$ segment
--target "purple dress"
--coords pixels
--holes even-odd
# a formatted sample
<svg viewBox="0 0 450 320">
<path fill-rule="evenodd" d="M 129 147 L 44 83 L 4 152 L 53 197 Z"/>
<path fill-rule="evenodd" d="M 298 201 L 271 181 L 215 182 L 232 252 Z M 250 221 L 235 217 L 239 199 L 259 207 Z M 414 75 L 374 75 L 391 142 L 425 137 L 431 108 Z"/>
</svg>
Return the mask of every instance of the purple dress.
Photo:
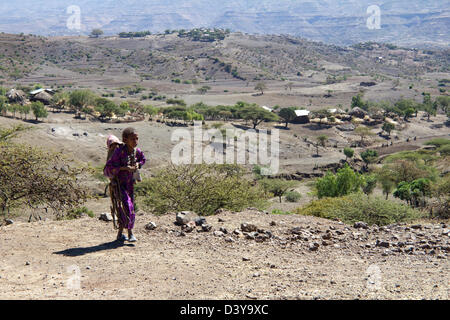
<svg viewBox="0 0 450 320">
<path fill-rule="evenodd" d="M 119 171 L 120 167 L 124 167 L 136 165 L 140 168 L 147 161 L 142 151 L 138 148 L 136 148 L 134 153 L 129 154 L 126 145 L 123 145 L 115 150 L 111 158 L 107 162 L 104 171 L 104 175 L 110 178 L 117 176 L 119 181 L 121 192 L 123 207 L 126 212 L 120 212 L 120 216 L 118 218 L 120 226 L 129 230 L 133 229 L 135 220 L 134 203 L 134 181 L 132 172 L 124 171 Z"/>
</svg>

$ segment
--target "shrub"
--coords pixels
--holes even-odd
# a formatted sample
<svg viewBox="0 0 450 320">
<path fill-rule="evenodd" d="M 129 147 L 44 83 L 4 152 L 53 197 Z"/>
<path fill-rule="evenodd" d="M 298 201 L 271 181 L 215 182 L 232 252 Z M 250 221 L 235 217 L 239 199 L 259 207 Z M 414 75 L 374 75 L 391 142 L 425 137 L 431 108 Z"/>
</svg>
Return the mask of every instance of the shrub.
<svg viewBox="0 0 450 320">
<path fill-rule="evenodd" d="M 25 205 L 34 208 L 41 206 L 48 207 L 54 210 L 58 218 L 63 215 L 69 210 L 85 202 L 88 198 L 87 189 L 80 185 L 79 176 L 85 173 L 85 168 L 80 168 L 70 167 L 67 160 L 62 154 L 49 152 L 29 146 L 10 143 L 0 143 L 0 207 L 5 215 L 9 208 Z"/>
<path fill-rule="evenodd" d="M 362 193 L 355 193 L 350 195 L 342 197 L 320 199 L 312 202 L 306 206 L 296 210 L 296 213 L 304 215 L 310 215 L 330 219 L 338 219 L 346 223 L 351 224 L 358 221 L 363 221 L 369 224 L 376 224 L 380 226 L 401 222 L 408 222 L 423 217 L 422 213 L 405 205 L 394 202 L 377 197 L 369 197 Z"/>
<path fill-rule="evenodd" d="M 136 186 L 136 193 L 141 199 L 142 204 L 148 208 L 155 214 L 163 214 L 172 211 L 190 210 L 202 215 L 213 215 L 218 208 L 224 208 L 235 211 L 239 211 L 250 206 L 264 208 L 267 204 L 261 187 L 242 177 L 246 173 L 243 168 L 237 165 L 204 164 L 188 165 L 171 165 L 155 173 L 154 177 L 145 180 Z"/>
<path fill-rule="evenodd" d="M 295 191 L 290 191 L 286 193 L 286 201 L 291 202 L 298 202 L 300 200 L 301 196 L 301 194 L 299 192 Z"/>
<path fill-rule="evenodd" d="M 354 171 L 347 165 L 343 168 L 339 169 L 335 175 L 329 172 L 322 178 L 317 179 L 315 186 L 317 193 L 319 199 L 325 197 L 337 197 L 346 195 L 350 193 L 358 191 L 363 181 L 362 180 L 360 175 Z"/>
</svg>

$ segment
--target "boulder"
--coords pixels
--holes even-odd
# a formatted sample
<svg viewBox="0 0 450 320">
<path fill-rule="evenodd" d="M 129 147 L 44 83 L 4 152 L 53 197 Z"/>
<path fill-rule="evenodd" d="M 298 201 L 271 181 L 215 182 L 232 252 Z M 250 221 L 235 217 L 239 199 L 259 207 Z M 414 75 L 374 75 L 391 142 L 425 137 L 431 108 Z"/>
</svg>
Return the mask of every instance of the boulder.
<svg viewBox="0 0 450 320">
<path fill-rule="evenodd" d="M 145 227 L 146 230 L 152 230 L 156 229 L 157 225 L 153 222 L 149 222 Z"/>
<path fill-rule="evenodd" d="M 112 217 L 111 213 L 101 213 L 99 219 L 100 220 L 108 222 L 113 221 L 113 217 Z"/>
<path fill-rule="evenodd" d="M 255 225 L 246 223 L 242 223 L 241 226 L 241 230 L 244 232 L 253 232 L 257 231 L 258 228 Z"/>
<path fill-rule="evenodd" d="M 195 220 L 197 217 L 198 216 L 194 213 L 190 211 L 181 211 L 176 214 L 176 224 L 180 225 L 184 225 L 190 222 L 191 221 L 195 221 Z"/>
</svg>

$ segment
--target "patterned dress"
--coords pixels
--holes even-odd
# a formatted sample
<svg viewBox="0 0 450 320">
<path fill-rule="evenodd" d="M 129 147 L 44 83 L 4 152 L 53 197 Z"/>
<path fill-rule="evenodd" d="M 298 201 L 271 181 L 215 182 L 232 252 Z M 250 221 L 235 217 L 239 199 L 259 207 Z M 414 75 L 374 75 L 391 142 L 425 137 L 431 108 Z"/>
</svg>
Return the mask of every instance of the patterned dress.
<svg viewBox="0 0 450 320">
<path fill-rule="evenodd" d="M 111 158 L 107 162 L 104 171 L 104 175 L 110 178 L 118 177 L 118 179 L 121 191 L 122 202 L 125 212 L 120 211 L 120 215 L 118 218 L 119 222 L 119 226 L 129 230 L 133 229 L 135 220 L 134 201 L 134 185 L 135 181 L 132 172 L 124 171 L 119 171 L 120 167 L 124 167 L 137 165 L 139 168 L 146 163 L 146 159 L 142 151 L 138 147 L 131 153 L 129 153 L 126 145 L 122 145 L 115 150 Z"/>
</svg>

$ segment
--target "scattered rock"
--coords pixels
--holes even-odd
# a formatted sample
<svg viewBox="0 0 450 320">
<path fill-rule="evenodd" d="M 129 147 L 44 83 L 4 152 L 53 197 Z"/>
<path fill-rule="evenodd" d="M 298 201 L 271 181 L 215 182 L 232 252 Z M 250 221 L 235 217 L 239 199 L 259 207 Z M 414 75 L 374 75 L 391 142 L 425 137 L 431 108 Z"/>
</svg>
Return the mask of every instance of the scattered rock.
<svg viewBox="0 0 450 320">
<path fill-rule="evenodd" d="M 182 231 L 186 232 L 187 233 L 192 232 L 196 227 L 196 223 L 194 221 L 190 221 L 186 223 L 187 224 L 182 225 Z"/>
<path fill-rule="evenodd" d="M 242 261 L 250 261 L 250 258 L 246 257 L 242 257 Z"/>
<path fill-rule="evenodd" d="M 206 222 L 206 218 L 202 217 L 197 217 L 196 219 L 195 217 L 195 221 L 194 219 L 196 225 L 199 226 L 204 225 L 202 224 L 206 224 L 207 220 Z"/>
<path fill-rule="evenodd" d="M 414 225 L 412 225 L 411 228 L 414 229 L 422 229 L 422 225 L 418 224 Z"/>
<path fill-rule="evenodd" d="M 253 274 L 253 277 L 260 277 L 260 273 L 257 272 Z"/>
<path fill-rule="evenodd" d="M 180 225 L 184 225 L 191 221 L 194 221 L 197 217 L 195 213 L 188 211 L 181 211 L 176 214 L 176 224 Z"/>
<path fill-rule="evenodd" d="M 145 229 L 148 230 L 152 230 L 156 229 L 157 226 L 156 223 L 152 222 L 149 222 L 146 226 L 145 224 Z"/>
<path fill-rule="evenodd" d="M 237 229 L 236 229 L 232 232 L 236 235 L 242 235 L 242 234 L 241 230 Z"/>
<path fill-rule="evenodd" d="M 251 232 L 246 234 L 246 238 L 251 240 L 255 240 L 258 235 L 258 233 L 256 232 Z"/>
<path fill-rule="evenodd" d="M 11 219 L 5 219 L 5 223 L 6 225 L 10 225 L 14 223 L 15 222 Z"/>
<path fill-rule="evenodd" d="M 30 264 L 31 263 L 27 261 L 25 264 L 25 265 L 29 266 Z"/>
<path fill-rule="evenodd" d="M 221 218 L 218 218 L 218 222 L 224 222 L 226 221 Z"/>
<path fill-rule="evenodd" d="M 277 225 L 275 221 L 271 221 L 270 224 L 270 226 L 276 226 Z"/>
<path fill-rule="evenodd" d="M 223 237 L 224 235 L 225 234 L 221 231 L 216 231 L 218 230 L 214 231 L 213 235 L 217 237 Z"/>
<path fill-rule="evenodd" d="M 244 232 L 254 232 L 258 229 L 257 226 L 256 226 L 252 224 L 242 223 L 241 226 L 241 230 Z"/>
<path fill-rule="evenodd" d="M 331 232 L 329 232 L 325 233 L 323 236 L 322 234 L 322 239 L 326 240 L 330 240 L 332 237 L 332 236 Z"/>
<path fill-rule="evenodd" d="M 391 244 L 387 241 L 381 241 L 377 239 L 376 244 L 376 246 L 388 248 L 390 245 Z"/>
<path fill-rule="evenodd" d="M 111 213 L 101 213 L 99 219 L 100 220 L 108 222 L 113 221 L 113 217 L 112 217 Z"/>
<path fill-rule="evenodd" d="M 221 226 L 219 230 L 224 234 L 228 234 L 228 230 L 226 228 L 222 227 Z"/>
<path fill-rule="evenodd" d="M 309 246 L 309 250 L 312 251 L 317 251 L 320 245 L 318 244 L 320 243 L 314 242 L 312 243 L 310 243 Z"/>
<path fill-rule="evenodd" d="M 355 222 L 354 227 L 355 228 L 369 229 L 368 228 L 368 227 L 367 223 L 361 221 L 359 222 Z"/>
<path fill-rule="evenodd" d="M 226 237 L 225 240 L 227 242 L 231 242 L 229 243 L 234 242 L 236 241 L 231 237 Z"/>
<path fill-rule="evenodd" d="M 202 225 L 201 227 L 203 232 L 207 232 L 211 231 L 212 228 L 213 227 L 207 224 L 202 224 Z"/>
</svg>

